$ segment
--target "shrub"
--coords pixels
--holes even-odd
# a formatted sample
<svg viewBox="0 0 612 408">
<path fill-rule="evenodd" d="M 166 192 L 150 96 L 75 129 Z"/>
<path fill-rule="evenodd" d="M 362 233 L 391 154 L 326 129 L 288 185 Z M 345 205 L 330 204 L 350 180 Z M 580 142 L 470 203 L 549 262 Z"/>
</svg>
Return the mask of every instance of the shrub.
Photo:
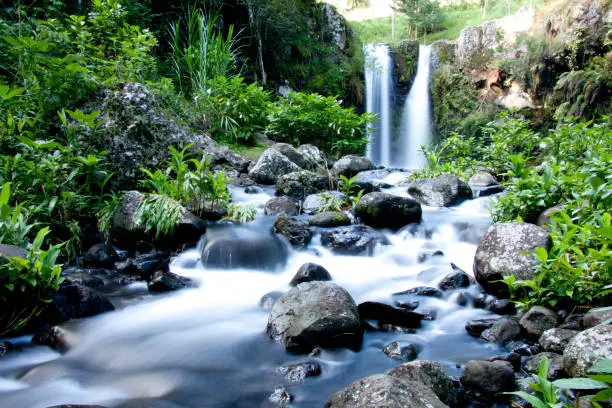
<svg viewBox="0 0 612 408">
<path fill-rule="evenodd" d="M 228 210 L 228 214 L 223 219 L 238 223 L 244 223 L 252 221 L 255 217 L 257 212 L 256 206 L 252 204 L 240 204 L 234 203 L 229 206 Z"/>
</svg>

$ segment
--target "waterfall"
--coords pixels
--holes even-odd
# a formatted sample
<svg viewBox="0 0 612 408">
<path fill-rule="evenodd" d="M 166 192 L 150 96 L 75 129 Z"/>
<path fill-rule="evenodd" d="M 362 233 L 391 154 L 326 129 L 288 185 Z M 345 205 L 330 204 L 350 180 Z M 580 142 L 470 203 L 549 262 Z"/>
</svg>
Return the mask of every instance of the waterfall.
<svg viewBox="0 0 612 408">
<path fill-rule="evenodd" d="M 391 110 L 390 106 L 393 97 L 392 60 L 389 47 L 384 44 L 368 44 L 366 47 L 366 64 L 365 68 L 366 88 L 366 107 L 367 111 L 378 115 L 378 119 L 372 124 L 368 130 L 369 141 L 367 151 L 367 156 L 376 163 L 386 166 L 391 165 Z"/>
<path fill-rule="evenodd" d="M 404 108 L 401 128 L 404 142 L 403 153 L 403 167 L 413 169 L 419 169 L 423 167 L 425 163 L 425 158 L 421 150 L 421 146 L 429 144 L 431 130 L 431 101 L 429 91 L 430 66 L 431 46 L 419 45 L 419 51 L 417 72 L 413 84 L 406 100 Z"/>
</svg>

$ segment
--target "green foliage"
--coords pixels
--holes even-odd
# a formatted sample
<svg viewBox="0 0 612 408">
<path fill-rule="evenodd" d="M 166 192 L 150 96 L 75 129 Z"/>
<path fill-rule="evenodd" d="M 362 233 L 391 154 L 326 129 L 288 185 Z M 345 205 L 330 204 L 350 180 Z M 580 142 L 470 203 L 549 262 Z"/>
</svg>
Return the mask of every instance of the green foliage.
<svg viewBox="0 0 612 408">
<path fill-rule="evenodd" d="M 323 193 L 322 197 L 324 201 L 322 205 L 318 208 L 317 212 L 320 213 L 330 211 L 340 211 L 345 203 L 345 201 L 339 196 L 335 194 L 330 192 L 325 192 L 327 193 Z"/>
<path fill-rule="evenodd" d="M 255 217 L 257 212 L 256 206 L 252 204 L 240 204 L 234 203 L 229 206 L 228 210 L 228 214 L 223 219 L 238 223 L 244 223 L 252 221 Z"/>
<path fill-rule="evenodd" d="M 133 222 L 135 227 L 143 226 L 146 234 L 155 231 L 155 239 L 157 240 L 161 237 L 171 234 L 175 226 L 183 219 L 183 208 L 179 202 L 167 196 L 156 194 L 152 194 L 143 200 L 136 211 Z"/>
<path fill-rule="evenodd" d="M 14 245 L 23 247 L 28 241 L 28 236 L 34 225 L 28 223 L 28 216 L 21 203 L 13 207 L 9 204 L 11 184 L 7 182 L 2 187 L 0 194 L 0 243 Z"/>
<path fill-rule="evenodd" d="M 516 395 L 528 402 L 535 408 L 562 408 L 567 406 L 559 398 L 559 390 L 552 382 L 548 380 L 549 361 L 547 357 L 543 356 L 540 360 L 537 374 L 532 375 L 534 381 L 529 383 L 529 387 L 534 391 L 534 395 L 523 391 L 509 392 L 504 394 Z"/>
<path fill-rule="evenodd" d="M 444 15 L 441 13 L 439 1 L 435 0 L 397 0 L 395 3 L 397 11 L 407 16 L 409 26 L 413 27 L 414 29 L 415 38 L 419 39 L 419 33 L 422 33 L 424 37 L 438 29 L 442 26 Z"/>
<path fill-rule="evenodd" d="M 325 97 L 316 94 L 292 93 L 286 98 L 272 105 L 269 122 L 266 132 L 277 140 L 291 143 L 295 145 L 311 143 L 328 152 L 332 152 L 338 155 L 362 153 L 367 145 L 366 125 L 374 120 L 373 114 L 366 113 L 359 115 L 355 113 L 353 109 L 343 108 L 338 100 L 332 97 Z"/>
</svg>

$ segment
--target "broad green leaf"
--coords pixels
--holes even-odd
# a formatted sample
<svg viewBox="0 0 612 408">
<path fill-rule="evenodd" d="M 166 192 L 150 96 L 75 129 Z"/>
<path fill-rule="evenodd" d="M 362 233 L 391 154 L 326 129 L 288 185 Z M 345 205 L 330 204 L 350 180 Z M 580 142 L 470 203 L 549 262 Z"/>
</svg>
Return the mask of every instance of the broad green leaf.
<svg viewBox="0 0 612 408">
<path fill-rule="evenodd" d="M 527 393 L 523 391 L 518 391 L 514 392 L 508 392 L 503 394 L 515 395 L 518 396 L 523 399 L 529 403 L 535 408 L 550 408 L 550 406 L 546 403 L 535 396 Z"/>
<path fill-rule="evenodd" d="M 600 381 L 597 381 L 590 378 L 574 378 L 570 379 L 562 379 L 554 381 L 553 385 L 559 388 L 566 389 L 586 389 L 584 390 L 592 389 L 596 389 L 607 388 L 608 386 L 607 384 Z"/>
</svg>

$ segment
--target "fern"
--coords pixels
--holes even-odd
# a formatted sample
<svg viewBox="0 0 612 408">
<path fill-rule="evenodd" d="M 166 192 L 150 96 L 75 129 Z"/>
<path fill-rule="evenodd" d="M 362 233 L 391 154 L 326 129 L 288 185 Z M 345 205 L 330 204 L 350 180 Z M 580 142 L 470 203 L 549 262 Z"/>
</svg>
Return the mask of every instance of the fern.
<svg viewBox="0 0 612 408">
<path fill-rule="evenodd" d="M 174 230 L 175 226 L 182 220 L 184 210 L 180 203 L 173 199 L 166 196 L 154 194 L 143 200 L 137 209 L 134 218 L 133 223 L 135 227 L 144 226 L 145 234 L 155 230 L 155 240 L 157 240 L 162 236 L 170 235 Z"/>
<path fill-rule="evenodd" d="M 255 218 L 257 210 L 255 205 L 249 204 L 233 204 L 229 206 L 229 207 L 227 216 L 222 219 L 239 223 L 243 223 L 252 221 Z"/>
</svg>

